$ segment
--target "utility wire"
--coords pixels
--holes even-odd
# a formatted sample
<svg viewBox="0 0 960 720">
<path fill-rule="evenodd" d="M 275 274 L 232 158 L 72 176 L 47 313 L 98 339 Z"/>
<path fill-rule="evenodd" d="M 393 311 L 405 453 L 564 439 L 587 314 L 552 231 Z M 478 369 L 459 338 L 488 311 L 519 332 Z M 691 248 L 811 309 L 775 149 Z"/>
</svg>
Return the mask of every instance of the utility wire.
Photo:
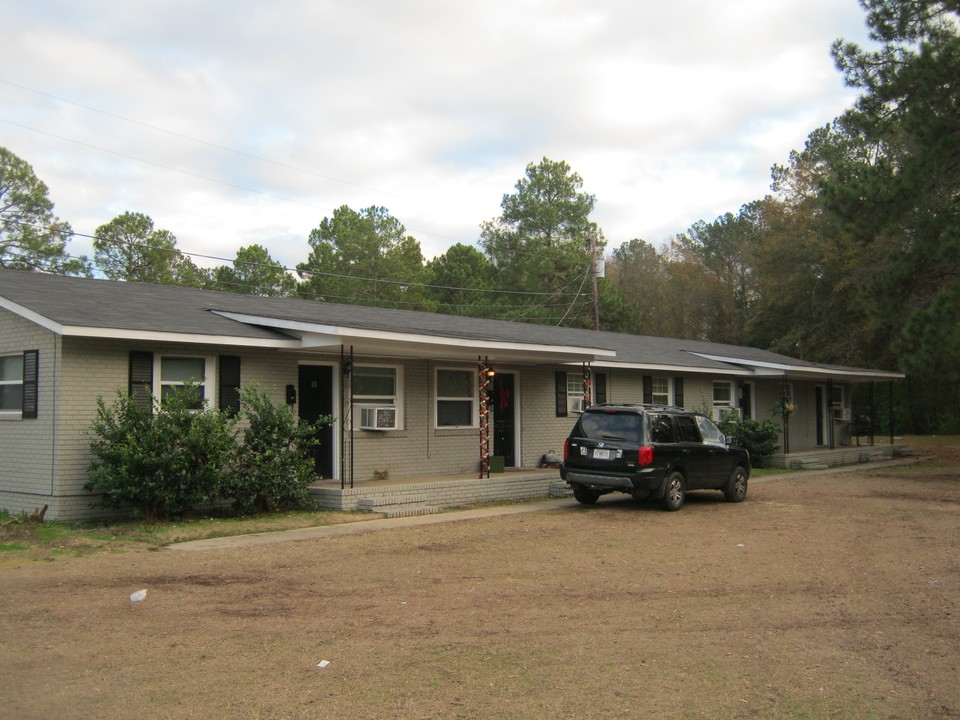
<svg viewBox="0 0 960 720">
<path fill-rule="evenodd" d="M 373 278 L 320 271 L 306 271 L 302 273 L 296 269 L 281 265 L 277 266 L 264 263 L 233 259 L 210 255 L 190 252 L 175 248 L 175 252 L 179 255 L 227 263 L 235 267 L 239 266 L 277 270 L 302 275 L 319 276 L 358 282 L 379 283 L 407 287 L 413 287 L 434 290 L 447 290 L 468 293 L 484 293 L 492 295 L 542 297 L 544 301 L 524 306 L 520 317 L 525 317 L 535 310 L 567 306 L 566 302 L 553 304 L 548 301 L 562 298 L 566 289 L 570 287 L 575 278 L 555 291 L 523 291 L 438 285 L 398 280 Z M 470 304 L 436 303 L 444 306 L 457 308 L 488 307 L 482 304 Z M 120 245 L 131 245 L 154 249 L 159 248 L 145 243 L 133 241 L 120 241 Z M 71 230 L 69 236 L 97 240 L 96 236 Z M 42 226 L 18 220 L 18 224 L 40 230 L 50 230 L 50 226 Z M 325 298 L 332 298 L 345 300 L 354 299 L 349 296 L 324 295 Z M 579 297 L 585 280 L 582 280 L 580 289 L 571 302 L 570 308 Z M 416 305 L 415 301 L 392 300 L 388 302 Z M 241 283 L 232 283 L 228 282 L 219 283 L 242 288 L 247 286 Z M 78 256 L 66 255 L 73 259 L 82 259 Z M 310 293 L 316 299 L 319 293 Z M 561 322 L 570 311 L 569 307 Z"/>
</svg>

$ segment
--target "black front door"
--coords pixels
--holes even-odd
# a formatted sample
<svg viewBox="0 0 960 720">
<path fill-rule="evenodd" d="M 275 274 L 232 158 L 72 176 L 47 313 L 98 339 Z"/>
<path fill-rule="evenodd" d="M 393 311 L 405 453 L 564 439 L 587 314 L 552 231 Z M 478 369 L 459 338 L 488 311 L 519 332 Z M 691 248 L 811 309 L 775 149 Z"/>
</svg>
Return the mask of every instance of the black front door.
<svg viewBox="0 0 960 720">
<path fill-rule="evenodd" d="M 498 373 L 494 377 L 492 396 L 490 402 L 493 414 L 493 455 L 504 457 L 504 467 L 516 467 L 515 428 L 515 416 L 516 408 L 514 375 L 507 373 Z"/>
<path fill-rule="evenodd" d="M 824 403 L 824 388 L 818 385 L 815 390 L 816 424 L 817 445 L 826 445 L 827 441 L 825 429 L 823 405 Z"/>
<path fill-rule="evenodd" d="M 752 418 L 752 392 L 753 384 L 744 382 L 741 388 L 740 408 L 744 419 L 748 419 Z"/>
<path fill-rule="evenodd" d="M 299 369 L 299 416 L 301 420 L 312 423 L 322 416 L 332 416 L 334 404 L 333 368 L 329 366 L 301 365 Z M 318 435 L 319 443 L 314 449 L 315 470 L 319 478 L 329 479 L 334 477 L 334 458 L 335 454 L 334 433 L 334 423 L 329 423 L 322 427 Z"/>
</svg>

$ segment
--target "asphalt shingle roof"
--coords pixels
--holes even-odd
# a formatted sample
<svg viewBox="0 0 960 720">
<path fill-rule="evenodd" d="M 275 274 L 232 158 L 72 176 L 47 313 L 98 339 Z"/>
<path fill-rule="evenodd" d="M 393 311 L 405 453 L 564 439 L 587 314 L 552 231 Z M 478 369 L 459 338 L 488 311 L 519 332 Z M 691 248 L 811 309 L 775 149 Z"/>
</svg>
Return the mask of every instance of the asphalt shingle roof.
<svg viewBox="0 0 960 720">
<path fill-rule="evenodd" d="M 326 303 L 290 298 L 270 298 L 172 286 L 69 277 L 0 269 L 0 300 L 7 300 L 60 325 L 138 332 L 179 333 L 257 339 L 274 339 L 288 337 L 279 331 L 226 318 L 213 311 L 268 317 L 279 320 L 318 324 L 376 331 L 426 335 L 458 341 L 499 342 L 592 348 L 616 351 L 616 358 L 609 361 L 640 365 L 729 369 L 733 365 L 701 357 L 698 353 L 755 362 L 780 364 L 800 368 L 830 368 L 760 349 L 698 341 L 614 333 L 412 311 Z"/>
</svg>

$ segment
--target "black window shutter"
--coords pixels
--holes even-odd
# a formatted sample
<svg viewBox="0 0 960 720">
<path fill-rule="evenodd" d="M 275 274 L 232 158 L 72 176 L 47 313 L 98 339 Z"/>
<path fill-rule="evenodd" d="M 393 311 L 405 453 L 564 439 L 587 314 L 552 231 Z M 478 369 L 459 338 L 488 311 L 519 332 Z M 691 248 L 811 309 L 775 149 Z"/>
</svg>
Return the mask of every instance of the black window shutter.
<svg viewBox="0 0 960 720">
<path fill-rule="evenodd" d="M 38 415 L 38 372 L 39 350 L 30 350 L 23 353 L 23 384 L 22 411 L 21 415 L 22 419 L 36 419 Z"/>
<path fill-rule="evenodd" d="M 596 403 L 603 403 L 607 402 L 606 381 L 606 373 L 596 373 L 594 376 L 594 399 Z"/>
<path fill-rule="evenodd" d="M 555 375 L 556 405 L 556 417 L 568 417 L 567 404 L 567 373 L 559 370 Z"/>
<path fill-rule="evenodd" d="M 684 397 L 683 390 L 684 382 L 683 377 L 674 377 L 674 404 L 678 407 L 684 407 Z"/>
<path fill-rule="evenodd" d="M 239 356 L 219 356 L 218 389 L 219 409 L 232 417 L 237 415 L 240 410 L 240 389 L 241 381 L 240 374 L 241 360 Z"/>
<path fill-rule="evenodd" d="M 652 376 L 645 375 L 643 378 L 643 404 L 652 404 L 653 400 L 653 380 Z"/>
<path fill-rule="evenodd" d="M 153 383 L 153 353 L 140 351 L 131 351 L 129 355 L 129 394 L 137 405 L 146 410 L 152 410 Z"/>
</svg>

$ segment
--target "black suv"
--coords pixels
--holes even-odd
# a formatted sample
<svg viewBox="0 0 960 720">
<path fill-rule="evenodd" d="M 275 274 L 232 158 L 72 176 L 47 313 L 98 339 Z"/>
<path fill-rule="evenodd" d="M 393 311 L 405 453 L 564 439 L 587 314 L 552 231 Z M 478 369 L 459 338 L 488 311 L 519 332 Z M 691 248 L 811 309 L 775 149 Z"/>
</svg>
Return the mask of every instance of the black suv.
<svg viewBox="0 0 960 720">
<path fill-rule="evenodd" d="M 615 491 L 627 493 L 638 499 L 649 497 L 660 500 L 663 509 L 674 511 L 682 507 L 687 490 L 720 489 L 729 502 L 741 502 L 746 495 L 750 469 L 749 453 L 744 449 L 728 446 L 724 435 L 711 420 L 701 414 L 674 407 L 624 404 L 597 404 L 583 412 L 565 443 L 561 477 L 570 485 L 577 500 L 584 504 L 594 504 L 600 495 Z"/>
</svg>

